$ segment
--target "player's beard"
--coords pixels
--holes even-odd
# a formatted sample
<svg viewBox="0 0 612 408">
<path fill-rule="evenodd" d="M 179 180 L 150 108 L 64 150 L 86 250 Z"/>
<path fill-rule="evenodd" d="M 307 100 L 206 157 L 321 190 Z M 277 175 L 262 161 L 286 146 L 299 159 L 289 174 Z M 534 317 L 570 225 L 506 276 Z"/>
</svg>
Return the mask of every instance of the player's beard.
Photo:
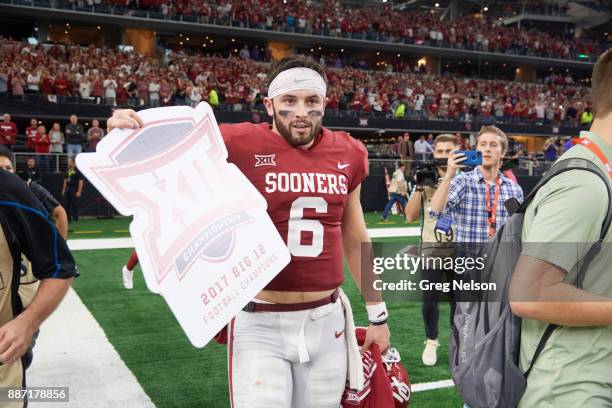
<svg viewBox="0 0 612 408">
<path fill-rule="evenodd" d="M 320 117 L 316 123 L 308 119 L 292 120 L 286 125 L 283 123 L 282 118 L 275 110 L 273 117 L 275 127 L 278 132 L 291 146 L 296 147 L 307 145 L 313 141 L 316 136 L 321 132 L 321 119 Z M 300 123 L 310 125 L 310 131 L 302 134 L 293 131 L 293 126 Z"/>
</svg>

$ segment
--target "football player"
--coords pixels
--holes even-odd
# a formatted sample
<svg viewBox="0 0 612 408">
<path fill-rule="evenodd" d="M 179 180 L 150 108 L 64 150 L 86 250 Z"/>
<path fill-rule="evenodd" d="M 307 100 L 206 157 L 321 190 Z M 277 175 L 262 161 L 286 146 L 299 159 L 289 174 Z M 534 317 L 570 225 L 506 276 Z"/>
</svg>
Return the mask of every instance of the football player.
<svg viewBox="0 0 612 408">
<path fill-rule="evenodd" d="M 369 281 L 371 269 L 362 271 L 361 263 L 362 243 L 370 242 L 360 203 L 360 185 L 368 173 L 367 151 L 363 144 L 341 131 L 331 131 L 322 127 L 327 85 L 323 68 L 313 61 L 293 56 L 279 61 L 269 74 L 270 83 L 264 105 L 274 123 L 221 125 L 220 129 L 228 152 L 228 161 L 238 167 L 266 199 L 270 216 L 292 255 L 292 261 L 230 322 L 228 355 L 230 400 L 233 407 L 339 407 L 347 376 L 347 345 L 351 340 L 346 338 L 344 307 L 339 298 L 339 288 L 343 282 L 343 253 L 357 286 Z M 373 342 L 384 352 L 389 346 L 390 333 L 386 323 L 388 315 L 384 302 L 369 302 L 366 306 L 370 323 L 362 349 L 366 351 Z M 143 123 L 133 110 L 116 110 L 107 123 L 108 128 L 139 128 Z M 270 157 L 265 166 L 257 165 L 256 155 Z"/>
<path fill-rule="evenodd" d="M 126 264 L 122 268 L 123 285 L 127 289 L 133 289 L 133 271 L 136 266 L 139 262 L 137 253 L 134 249 L 131 254 Z"/>
</svg>

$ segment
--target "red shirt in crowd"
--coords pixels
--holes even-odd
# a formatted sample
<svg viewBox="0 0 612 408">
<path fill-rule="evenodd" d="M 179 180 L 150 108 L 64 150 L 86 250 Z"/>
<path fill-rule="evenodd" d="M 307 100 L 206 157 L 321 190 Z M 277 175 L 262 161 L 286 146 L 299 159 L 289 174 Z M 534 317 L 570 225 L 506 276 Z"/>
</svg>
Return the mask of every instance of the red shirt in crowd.
<svg viewBox="0 0 612 408">
<path fill-rule="evenodd" d="M 50 140 L 48 135 L 46 134 L 42 134 L 38 133 L 36 134 L 35 145 L 35 153 L 49 153 L 50 149 Z"/>
<path fill-rule="evenodd" d="M 31 126 L 27 127 L 25 132 L 26 136 L 26 148 L 31 151 L 34 151 L 35 149 L 36 142 L 35 141 L 38 133 L 37 126 Z"/>
<path fill-rule="evenodd" d="M 103 97 L 104 93 L 104 89 L 103 82 L 101 79 L 97 79 L 93 84 L 92 96 L 97 97 Z"/>
<path fill-rule="evenodd" d="M 0 144 L 5 145 L 14 145 L 16 141 L 17 129 L 15 122 L 4 122 L 4 121 L 0 123 Z"/>
<path fill-rule="evenodd" d="M 55 84 L 56 95 L 63 96 L 67 95 L 68 93 L 68 82 L 64 77 L 60 77 L 56 79 Z"/>
<path fill-rule="evenodd" d="M 54 84 L 54 80 L 52 77 L 46 76 L 42 79 L 41 85 L 41 89 L 42 93 L 46 95 L 50 95 L 54 94 L 53 89 Z"/>
<path fill-rule="evenodd" d="M 124 86 L 120 86 L 117 88 L 116 95 L 116 101 L 119 106 L 127 105 L 129 96 L 127 91 Z"/>
<path fill-rule="evenodd" d="M 429 107 L 430 114 L 436 116 L 438 112 L 438 105 L 435 101 L 431 103 Z"/>
</svg>

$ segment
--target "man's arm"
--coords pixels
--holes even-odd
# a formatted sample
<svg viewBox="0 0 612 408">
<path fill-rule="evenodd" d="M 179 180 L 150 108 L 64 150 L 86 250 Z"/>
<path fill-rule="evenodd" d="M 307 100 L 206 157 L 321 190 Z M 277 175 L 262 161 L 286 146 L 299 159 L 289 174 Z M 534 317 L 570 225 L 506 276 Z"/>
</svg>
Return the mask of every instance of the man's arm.
<svg viewBox="0 0 612 408">
<path fill-rule="evenodd" d="M 612 325 L 612 298 L 596 295 L 563 282 L 565 271 L 557 266 L 530 256 L 522 255 L 516 266 L 509 291 L 510 305 L 513 313 L 520 317 L 544 321 L 565 326 L 591 326 Z"/>
<path fill-rule="evenodd" d="M 405 210 L 406 222 L 412 222 L 418 219 L 419 215 L 420 216 L 422 204 L 422 198 L 423 192 L 418 188 L 423 188 L 418 186 L 413 190 L 413 191 Z"/>
<path fill-rule="evenodd" d="M 53 217 L 57 229 L 62 238 L 67 239 L 68 226 L 67 215 L 66 211 L 52 195 L 50 192 L 38 183 L 31 183 L 29 187 L 36 197 L 43 205 L 49 215 Z"/>
<path fill-rule="evenodd" d="M 357 187 L 349 194 L 345 208 L 342 223 L 342 234 L 344 255 L 348 265 L 351 274 L 360 292 L 363 293 L 362 288 L 362 245 L 371 249 L 370 240 L 365 224 L 359 198 L 360 191 L 360 187 Z"/>
<path fill-rule="evenodd" d="M 434 194 L 431 198 L 430 203 L 431 210 L 436 213 L 440 213 L 444 211 L 448 201 L 449 193 L 452 181 L 455 176 L 457 169 L 465 167 L 459 163 L 466 159 L 467 157 L 463 154 L 456 155 L 452 152 L 447 162 L 447 170 L 444 177 L 438 186 Z"/>
<path fill-rule="evenodd" d="M 77 198 L 79 198 L 81 197 L 84 184 L 84 181 L 81 177 L 78 181 L 78 185 L 76 195 Z"/>
<path fill-rule="evenodd" d="M 431 210 L 437 213 L 441 213 L 445 210 L 448 199 L 448 195 L 450 188 L 452 178 L 444 177 L 442 181 L 439 184 L 434 194 L 431 198 L 430 202 L 430 206 Z"/>
<path fill-rule="evenodd" d="M 349 194 L 345 208 L 342 223 L 342 234 L 344 254 L 351 274 L 357 286 L 364 297 L 368 305 L 380 302 L 370 302 L 367 300 L 381 300 L 380 293 L 375 293 L 376 299 L 371 299 L 371 295 L 375 292 L 372 287 L 372 283 L 375 277 L 373 273 L 371 258 L 372 249 L 369 236 L 366 227 L 360 200 L 360 185 Z M 378 344 L 382 352 L 386 351 L 390 344 L 389 340 L 390 334 L 389 329 L 387 324 L 379 325 L 374 325 L 370 324 L 367 330 L 366 337 L 362 350 L 367 350 L 372 343 Z M 363 261 L 362 250 L 370 252 L 370 257 Z M 369 287 L 363 287 L 362 282 Z"/>
<path fill-rule="evenodd" d="M 67 188 L 67 179 L 64 179 L 63 185 L 61 193 L 62 196 L 64 196 Z"/>
<path fill-rule="evenodd" d="M 67 214 L 62 205 L 58 205 L 53 211 L 52 215 L 54 219 L 59 233 L 65 241 L 67 240 L 68 232 L 68 223 Z"/>
<path fill-rule="evenodd" d="M 562 325 L 575 326 L 612 325 L 612 294 L 608 287 L 590 287 L 589 291 L 578 289 L 575 285 L 563 282 L 568 270 L 572 271 L 576 265 L 585 255 L 594 242 L 599 238 L 602 223 L 606 214 L 608 197 L 605 186 L 600 178 L 585 171 L 573 170 L 556 176 L 543 187 L 538 194 L 543 197 L 528 207 L 526 214 L 526 225 L 520 258 L 515 268 L 510 287 L 510 306 L 517 315 L 524 317 Z M 597 272 L 592 266 L 599 264 L 609 265 L 612 260 L 612 255 L 605 244 L 598 256 L 597 262 L 592 262 L 586 273 L 587 278 Z M 532 205 L 537 205 L 537 211 L 533 210 Z"/>
<path fill-rule="evenodd" d="M 30 305 L 19 316 L 0 327 L 0 361 L 7 363 L 14 361 L 22 356 L 27 350 L 31 343 L 32 336 L 40 326 L 45 319 L 52 313 L 63 298 L 73 281 L 73 277 L 68 279 L 43 279 Z"/>
</svg>

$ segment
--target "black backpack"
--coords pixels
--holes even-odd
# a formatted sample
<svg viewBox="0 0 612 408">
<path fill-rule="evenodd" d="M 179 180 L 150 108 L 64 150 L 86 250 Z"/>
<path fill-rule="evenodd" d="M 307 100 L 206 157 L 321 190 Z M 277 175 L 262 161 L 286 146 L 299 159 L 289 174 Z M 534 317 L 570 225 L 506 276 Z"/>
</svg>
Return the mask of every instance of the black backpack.
<svg viewBox="0 0 612 408">
<path fill-rule="evenodd" d="M 607 187 L 608 197 L 608 211 L 602 226 L 599 240 L 593 244 L 578 266 L 578 272 L 575 285 L 581 289 L 585 274 L 590 263 L 601 250 L 602 242 L 609 228 L 612 217 L 612 192 L 605 173 L 593 163 L 587 160 L 578 158 L 571 158 L 556 162 L 521 204 L 514 198 L 506 201 L 505 206 L 511 215 L 504 226 L 484 245 L 479 256 L 486 256 L 485 268 L 482 272 L 483 282 L 499 282 L 503 292 L 496 294 L 498 301 L 489 301 L 485 298 L 475 302 L 457 302 L 454 323 L 449 341 L 449 365 L 452 374 L 452 378 L 464 400 L 470 407 L 516 407 L 525 391 L 527 384 L 527 376 L 557 325 L 549 324 L 540 340 L 527 371 L 523 372 L 519 366 L 521 319 L 512 313 L 508 299 L 508 292 L 514 269 L 521 253 L 522 244 L 521 239 L 525 210 L 541 187 L 558 174 L 571 170 L 583 170 L 592 172 L 601 178 Z"/>
</svg>

